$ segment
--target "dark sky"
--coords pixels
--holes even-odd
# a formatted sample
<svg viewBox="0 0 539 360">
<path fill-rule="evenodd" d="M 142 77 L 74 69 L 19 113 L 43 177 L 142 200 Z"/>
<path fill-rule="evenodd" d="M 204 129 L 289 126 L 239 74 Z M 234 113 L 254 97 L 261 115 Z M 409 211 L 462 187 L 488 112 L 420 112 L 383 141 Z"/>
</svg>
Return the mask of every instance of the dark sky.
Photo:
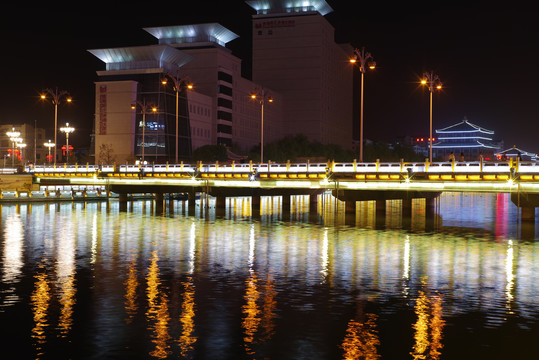
<svg viewBox="0 0 539 360">
<path fill-rule="evenodd" d="M 335 26 L 336 41 L 350 43 L 355 47 L 365 46 L 377 63 L 377 70 L 365 75 L 365 137 L 377 140 L 391 140 L 400 135 L 428 135 L 429 115 L 428 92 L 417 85 L 420 74 L 431 70 L 438 74 L 444 84 L 444 90 L 434 96 L 434 128 L 441 128 L 460 121 L 465 117 L 471 122 L 492 130 L 505 141 L 506 148 L 515 145 L 529 152 L 539 152 L 539 126 L 537 105 L 539 101 L 539 37 L 538 12 L 524 6 L 505 5 L 501 7 L 485 1 L 451 2 L 433 2 L 429 7 L 403 2 L 398 5 L 377 1 L 374 5 L 348 0 L 326 0 L 335 11 L 325 17 Z M 97 70 L 104 70 L 104 64 L 89 53 L 88 49 L 155 44 L 156 40 L 141 28 L 145 27 L 218 22 L 238 34 L 240 38 L 231 42 L 228 47 L 249 66 L 251 42 L 251 15 L 255 13 L 243 0 L 197 1 L 185 6 L 186 1 L 164 1 L 145 4 L 119 1 L 104 3 L 77 3 L 76 7 L 55 7 L 55 2 L 34 6 L 15 6 L 1 28 L 3 38 L 1 92 L 2 123 L 38 122 L 38 126 L 54 128 L 53 105 L 38 100 L 41 89 L 58 87 L 71 93 L 75 103 L 59 107 L 59 126 L 68 121 L 78 129 L 70 138 L 73 143 L 88 144 L 94 109 L 94 83 Z"/>
</svg>

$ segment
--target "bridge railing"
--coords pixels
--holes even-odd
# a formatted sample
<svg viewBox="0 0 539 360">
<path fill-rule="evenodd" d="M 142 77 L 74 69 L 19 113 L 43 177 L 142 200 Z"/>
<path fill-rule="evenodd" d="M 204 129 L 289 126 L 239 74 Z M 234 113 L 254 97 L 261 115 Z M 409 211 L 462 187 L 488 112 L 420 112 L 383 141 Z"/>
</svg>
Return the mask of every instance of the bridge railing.
<svg viewBox="0 0 539 360">
<path fill-rule="evenodd" d="M 435 174 L 511 174 L 509 173 L 539 175 L 539 163 L 514 161 L 504 162 L 476 162 L 435 162 L 431 163 L 417 162 L 403 162 L 333 163 L 269 163 L 221 164 L 217 163 L 209 164 L 157 164 L 135 165 L 126 164 L 117 166 L 111 165 L 66 165 L 62 166 L 42 165 L 28 166 L 24 169 L 27 173 L 50 174 L 69 174 L 73 175 L 80 174 L 139 174 L 178 173 L 194 175 L 198 173 L 258 173 L 262 174 L 281 173 L 299 173 L 322 174 L 328 172 L 338 174 L 373 174 L 377 173 L 392 174 L 416 174 L 420 173 Z"/>
</svg>

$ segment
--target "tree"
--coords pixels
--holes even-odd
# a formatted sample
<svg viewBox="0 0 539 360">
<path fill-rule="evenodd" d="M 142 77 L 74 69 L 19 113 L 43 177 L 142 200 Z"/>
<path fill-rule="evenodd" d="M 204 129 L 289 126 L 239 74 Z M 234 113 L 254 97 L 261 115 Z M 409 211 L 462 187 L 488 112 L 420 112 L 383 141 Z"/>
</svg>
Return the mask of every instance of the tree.
<svg viewBox="0 0 539 360">
<path fill-rule="evenodd" d="M 109 164 L 113 164 L 115 161 L 115 157 L 113 148 L 112 144 L 106 143 L 100 145 L 99 150 L 99 156 L 98 158 L 101 163 L 109 165 Z"/>
</svg>

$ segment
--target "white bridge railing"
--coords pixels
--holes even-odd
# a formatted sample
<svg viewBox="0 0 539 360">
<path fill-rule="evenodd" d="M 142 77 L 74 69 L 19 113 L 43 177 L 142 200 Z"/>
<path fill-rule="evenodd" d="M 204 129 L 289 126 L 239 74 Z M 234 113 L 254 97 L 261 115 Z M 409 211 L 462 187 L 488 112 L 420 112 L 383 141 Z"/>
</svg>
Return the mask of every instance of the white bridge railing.
<svg viewBox="0 0 539 360">
<path fill-rule="evenodd" d="M 377 173 L 390 174 L 415 174 L 419 173 L 436 174 L 446 174 L 453 173 L 472 174 L 499 173 L 539 174 L 539 163 L 511 161 L 507 162 L 478 162 L 436 162 L 432 163 L 418 162 L 331 163 L 267 163 L 259 164 L 253 163 L 233 164 L 173 164 L 121 165 L 67 165 L 61 166 L 43 165 L 27 166 L 24 172 L 35 174 L 69 174 L 73 175 L 82 174 L 140 174 L 163 173 L 201 174 L 236 173 L 257 173 L 261 174 L 282 173 L 292 174 L 296 173 L 319 174 L 329 173 L 338 174 L 373 174 Z"/>
</svg>

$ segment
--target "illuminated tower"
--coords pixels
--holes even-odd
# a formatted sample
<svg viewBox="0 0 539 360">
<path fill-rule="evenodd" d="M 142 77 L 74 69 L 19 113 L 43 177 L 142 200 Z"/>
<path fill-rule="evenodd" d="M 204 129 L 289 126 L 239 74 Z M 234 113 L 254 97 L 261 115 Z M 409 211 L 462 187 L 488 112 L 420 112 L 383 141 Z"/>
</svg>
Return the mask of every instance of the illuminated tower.
<svg viewBox="0 0 539 360">
<path fill-rule="evenodd" d="M 324 0 L 253 0 L 245 2 L 258 12 L 253 17 L 253 63 L 252 67 L 253 81 L 278 91 L 284 97 L 283 110 L 283 122 L 285 135 L 305 134 L 310 140 L 320 141 L 325 144 L 338 144 L 346 148 L 352 147 L 353 119 L 352 109 L 353 99 L 352 67 L 346 65 L 353 50 L 349 45 L 337 44 L 334 39 L 334 27 L 323 17 L 333 10 Z"/>
</svg>

